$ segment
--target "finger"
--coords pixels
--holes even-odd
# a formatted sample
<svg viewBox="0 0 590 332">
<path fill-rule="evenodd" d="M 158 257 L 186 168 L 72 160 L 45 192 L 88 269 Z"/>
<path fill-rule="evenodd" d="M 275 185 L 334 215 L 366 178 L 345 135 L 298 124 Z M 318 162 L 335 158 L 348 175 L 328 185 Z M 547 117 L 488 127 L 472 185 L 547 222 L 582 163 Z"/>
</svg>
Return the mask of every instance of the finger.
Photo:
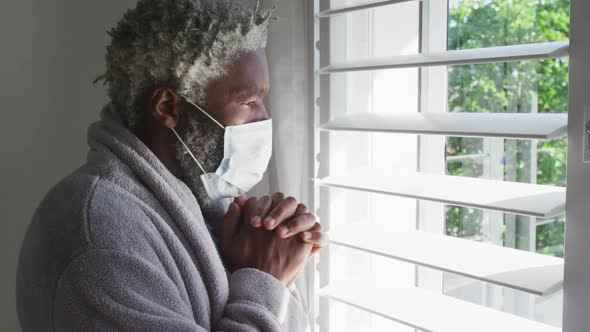
<svg viewBox="0 0 590 332">
<path fill-rule="evenodd" d="M 263 222 L 266 229 L 269 230 L 273 230 L 284 221 L 289 218 L 293 216 L 297 207 L 297 200 L 292 197 L 288 197 L 281 201 L 277 206 L 273 208 L 265 218 Z"/>
<path fill-rule="evenodd" d="M 250 220 L 257 214 L 258 206 L 258 198 L 256 197 L 249 197 L 243 207 L 242 220 L 245 224 L 250 224 Z"/>
<path fill-rule="evenodd" d="M 271 209 L 272 209 L 279 205 L 279 203 L 285 199 L 285 196 L 282 192 L 278 192 L 271 195 L 271 199 L 272 203 L 271 204 Z"/>
<path fill-rule="evenodd" d="M 229 244 L 235 235 L 239 226 L 240 216 L 240 209 L 239 205 L 235 203 L 231 203 L 225 216 L 218 221 L 218 228 L 221 232 L 220 238 L 223 246 Z"/>
<path fill-rule="evenodd" d="M 243 208 L 248 199 L 248 197 L 244 195 L 240 195 L 242 196 L 239 196 L 234 199 L 234 203 L 238 204 L 240 208 Z"/>
<path fill-rule="evenodd" d="M 311 231 L 306 231 L 300 234 L 302 242 L 303 241 L 311 244 L 314 246 L 314 250 L 316 248 L 320 249 L 325 247 L 329 245 L 329 238 L 328 234 L 320 230 L 309 230 Z"/>
<path fill-rule="evenodd" d="M 267 214 L 271 207 L 272 202 L 270 197 L 268 196 L 262 196 L 258 201 L 256 212 L 257 213 L 250 218 L 250 223 L 254 228 L 258 228 L 262 226 L 262 218 Z"/>
<path fill-rule="evenodd" d="M 322 231 L 323 227 L 322 226 L 319 222 L 316 222 L 314 226 L 309 230 L 308 230 L 309 232 Z"/>
<path fill-rule="evenodd" d="M 317 253 L 318 252 L 323 248 L 321 247 L 319 247 L 313 246 L 310 254 L 310 257 Z"/>
<path fill-rule="evenodd" d="M 291 236 L 305 231 L 309 231 L 315 226 L 316 222 L 315 216 L 309 213 L 305 213 L 305 214 L 294 217 L 283 223 L 277 228 L 278 235 L 282 238 L 286 238 Z"/>
<path fill-rule="evenodd" d="M 305 214 L 309 212 L 309 210 L 305 204 L 299 203 L 294 214 L 294 216 L 297 216 Z"/>
<path fill-rule="evenodd" d="M 324 234 L 320 235 L 315 235 L 319 237 L 324 237 L 324 239 L 319 241 L 319 243 L 311 243 L 313 244 L 311 252 L 309 256 L 309 258 L 310 258 L 320 250 L 328 245 L 329 245 L 329 239 L 328 235 L 324 232 L 322 232 Z M 322 226 L 320 223 L 316 223 L 316 225 L 308 232 L 320 232 L 322 231 Z M 304 235 L 302 234 L 301 235 L 301 240 L 305 242 L 304 238 L 303 240 Z M 307 235 L 304 236 L 307 237 Z M 313 234 L 312 237 L 313 239 Z"/>
<path fill-rule="evenodd" d="M 311 248 L 310 256 L 312 256 L 317 253 L 321 250 L 330 245 L 330 241 L 328 240 L 326 244 L 322 246 L 319 246 L 313 245 Z M 323 236 L 328 236 L 324 234 Z"/>
</svg>

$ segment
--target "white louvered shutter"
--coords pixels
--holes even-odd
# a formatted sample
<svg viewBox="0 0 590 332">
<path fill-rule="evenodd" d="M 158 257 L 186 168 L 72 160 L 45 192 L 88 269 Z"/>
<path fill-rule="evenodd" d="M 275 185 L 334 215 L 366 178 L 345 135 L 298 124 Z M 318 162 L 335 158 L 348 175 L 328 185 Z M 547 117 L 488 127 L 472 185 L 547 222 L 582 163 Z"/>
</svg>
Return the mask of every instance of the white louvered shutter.
<svg viewBox="0 0 590 332">
<path fill-rule="evenodd" d="M 448 69 L 458 66 L 560 59 L 568 60 L 568 40 L 558 40 L 544 43 L 504 45 L 475 49 L 447 50 L 447 26 L 448 2 L 441 0 L 400 0 L 376 1 L 314 0 L 314 72 L 313 207 L 331 237 L 332 245 L 317 257 L 311 275 L 312 313 L 316 331 L 431 331 L 435 332 L 490 331 L 561 331 L 560 325 L 564 262 L 562 258 L 535 252 L 535 229 L 564 216 L 567 191 L 564 186 L 536 184 L 537 141 L 563 140 L 567 133 L 567 114 L 563 111 L 537 113 L 534 105 L 528 113 L 472 113 L 448 110 Z M 449 236 L 444 222 L 451 206 L 479 216 L 479 226 L 488 237 Z M 508 165 L 510 143 L 529 146 L 531 181 L 519 182 L 508 180 L 500 164 Z M 448 155 L 447 137 L 482 139 L 484 152 L 468 155 Z M 447 174 L 447 163 L 465 160 L 478 160 L 484 176 L 459 176 Z M 524 232 L 527 238 L 509 238 Z"/>
</svg>

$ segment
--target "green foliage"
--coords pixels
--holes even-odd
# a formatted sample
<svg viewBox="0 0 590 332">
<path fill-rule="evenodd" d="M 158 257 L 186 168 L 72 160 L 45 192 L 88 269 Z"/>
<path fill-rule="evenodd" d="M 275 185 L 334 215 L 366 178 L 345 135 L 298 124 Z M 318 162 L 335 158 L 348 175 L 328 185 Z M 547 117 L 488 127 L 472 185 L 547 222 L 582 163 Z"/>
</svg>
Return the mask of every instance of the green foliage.
<svg viewBox="0 0 590 332">
<path fill-rule="evenodd" d="M 538 158 L 537 183 L 550 185 L 565 186 L 566 174 L 566 166 L 567 160 L 566 155 L 567 141 L 565 138 L 560 140 L 550 141 L 542 141 L 537 143 L 538 151 Z"/>
<path fill-rule="evenodd" d="M 533 61 L 456 66 L 449 67 L 449 112 L 559 113 L 567 112 L 568 98 L 568 59 Z M 449 17 L 448 46 L 450 50 L 479 48 L 567 40 L 569 36 L 569 0 L 465 0 L 450 8 Z M 505 180 L 527 182 L 536 179 L 537 183 L 564 186 L 566 173 L 566 139 L 549 141 L 504 140 L 504 153 L 503 164 Z M 447 211 L 447 234 L 454 236 L 468 236 L 480 227 L 482 215 L 470 209 L 448 206 Z M 553 223 L 540 226 L 537 237 L 537 250 L 548 254 L 562 255 L 563 231 L 562 218 Z M 480 154 L 484 152 L 485 138 L 449 137 L 447 141 L 447 156 L 455 156 L 469 154 Z M 483 173 L 482 158 L 447 162 L 447 173 L 453 175 L 480 177 Z M 531 144 L 537 144 L 537 174 L 531 174 Z"/>
<path fill-rule="evenodd" d="M 551 223 L 542 225 L 537 227 L 536 242 L 537 252 L 560 257 L 564 257 L 564 249 L 565 227 L 565 217 L 560 217 Z"/>
<path fill-rule="evenodd" d="M 483 211 L 481 210 L 456 206 L 447 206 L 446 209 L 447 218 L 446 229 L 447 234 L 457 237 L 473 237 L 479 235 L 482 229 L 481 220 L 483 216 Z"/>
</svg>

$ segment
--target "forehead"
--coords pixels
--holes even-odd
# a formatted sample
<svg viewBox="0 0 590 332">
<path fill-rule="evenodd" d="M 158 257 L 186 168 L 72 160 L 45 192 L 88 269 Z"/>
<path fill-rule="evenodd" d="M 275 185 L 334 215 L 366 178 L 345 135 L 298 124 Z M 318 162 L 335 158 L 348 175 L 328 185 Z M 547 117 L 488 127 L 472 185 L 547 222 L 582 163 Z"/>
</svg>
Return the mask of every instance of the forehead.
<svg viewBox="0 0 590 332">
<path fill-rule="evenodd" d="M 251 89 L 267 90 L 269 83 L 269 71 L 265 51 L 262 49 L 255 51 L 246 53 L 240 56 L 227 75 L 226 79 L 232 92 L 238 92 Z"/>
</svg>

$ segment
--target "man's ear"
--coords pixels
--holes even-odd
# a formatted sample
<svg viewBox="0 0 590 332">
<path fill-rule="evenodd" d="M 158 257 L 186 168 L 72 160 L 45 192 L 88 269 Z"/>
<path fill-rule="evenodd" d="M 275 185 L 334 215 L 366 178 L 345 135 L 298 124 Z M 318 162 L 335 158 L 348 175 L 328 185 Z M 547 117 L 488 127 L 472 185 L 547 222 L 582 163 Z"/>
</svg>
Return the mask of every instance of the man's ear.
<svg viewBox="0 0 590 332">
<path fill-rule="evenodd" d="M 150 101 L 150 112 L 153 117 L 166 128 L 175 128 L 178 124 L 181 114 L 181 110 L 182 100 L 180 96 L 171 89 L 166 87 L 158 87 L 152 93 Z"/>
</svg>

